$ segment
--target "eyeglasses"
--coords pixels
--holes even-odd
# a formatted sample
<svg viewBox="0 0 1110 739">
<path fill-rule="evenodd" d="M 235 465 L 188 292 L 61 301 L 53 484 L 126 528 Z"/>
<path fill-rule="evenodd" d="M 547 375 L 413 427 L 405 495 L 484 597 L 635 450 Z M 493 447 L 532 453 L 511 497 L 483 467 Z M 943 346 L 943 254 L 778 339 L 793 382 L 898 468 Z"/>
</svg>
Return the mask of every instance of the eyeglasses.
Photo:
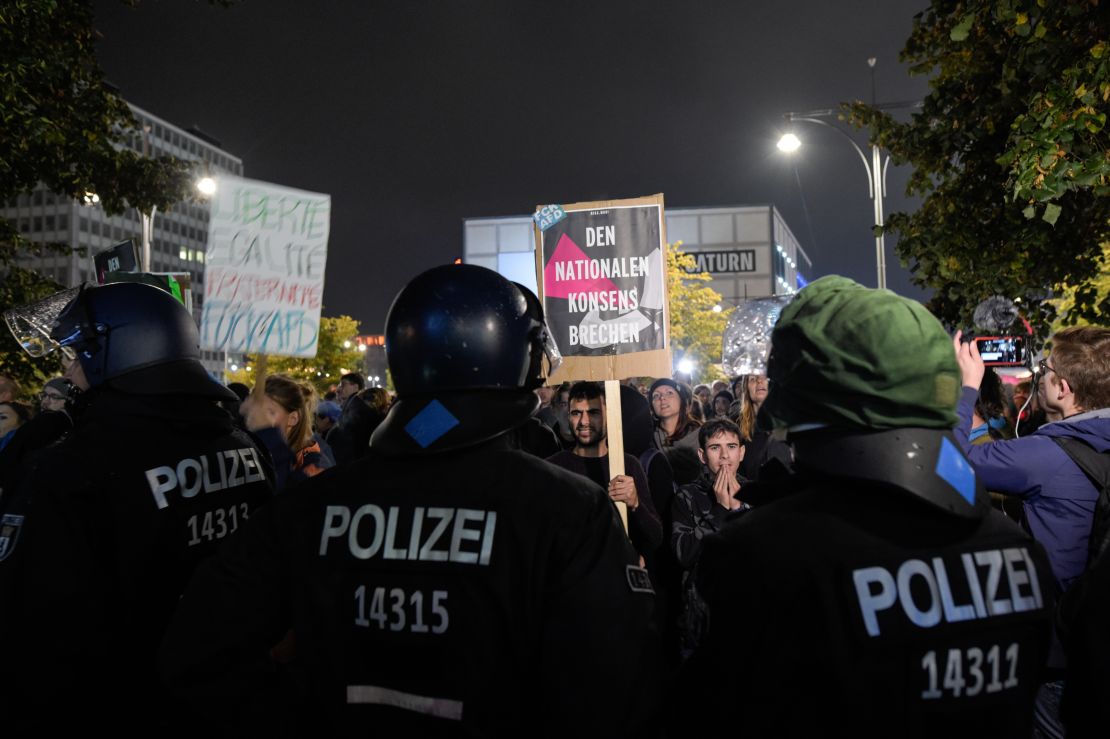
<svg viewBox="0 0 1110 739">
<path fill-rule="evenodd" d="M 52 393 L 45 392 L 41 392 L 38 397 L 42 400 L 58 400 L 63 401 L 66 399 L 65 396 Z"/>
<path fill-rule="evenodd" d="M 1071 383 L 1067 379 L 1060 375 L 1056 369 L 1048 365 L 1046 360 L 1043 359 L 1039 361 L 1038 366 L 1041 374 L 1046 375 L 1050 371 L 1056 374 L 1059 379 Z"/>
</svg>

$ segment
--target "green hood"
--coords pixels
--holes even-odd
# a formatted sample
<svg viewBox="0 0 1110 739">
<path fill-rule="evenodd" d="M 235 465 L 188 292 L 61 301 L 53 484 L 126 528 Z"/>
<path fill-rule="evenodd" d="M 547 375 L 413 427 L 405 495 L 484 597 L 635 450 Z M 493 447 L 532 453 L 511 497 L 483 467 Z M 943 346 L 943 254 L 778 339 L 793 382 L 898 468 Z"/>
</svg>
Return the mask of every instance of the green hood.
<svg viewBox="0 0 1110 739">
<path fill-rule="evenodd" d="M 946 429 L 955 427 L 960 375 L 950 339 L 940 323 L 920 304 L 887 290 L 872 290 L 841 276 L 826 276 L 808 285 L 782 312 L 772 334 L 767 374 L 773 384 L 765 405 L 778 426 L 796 430 L 818 426 L 856 430 L 879 430 L 907 427 Z"/>
</svg>

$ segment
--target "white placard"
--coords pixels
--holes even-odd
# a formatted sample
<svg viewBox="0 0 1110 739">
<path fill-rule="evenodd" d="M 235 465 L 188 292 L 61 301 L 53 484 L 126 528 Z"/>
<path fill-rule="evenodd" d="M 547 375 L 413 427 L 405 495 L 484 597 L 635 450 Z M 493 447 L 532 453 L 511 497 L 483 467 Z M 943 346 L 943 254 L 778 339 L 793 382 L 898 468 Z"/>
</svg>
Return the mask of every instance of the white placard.
<svg viewBox="0 0 1110 739">
<path fill-rule="evenodd" d="M 202 348 L 237 353 L 264 353 L 269 355 L 311 357 L 316 355 L 330 224 L 331 195 L 302 191 L 253 180 L 224 176 L 217 179 L 217 191 L 211 200 L 208 242 L 205 264 L 204 299 L 200 328 Z"/>
</svg>

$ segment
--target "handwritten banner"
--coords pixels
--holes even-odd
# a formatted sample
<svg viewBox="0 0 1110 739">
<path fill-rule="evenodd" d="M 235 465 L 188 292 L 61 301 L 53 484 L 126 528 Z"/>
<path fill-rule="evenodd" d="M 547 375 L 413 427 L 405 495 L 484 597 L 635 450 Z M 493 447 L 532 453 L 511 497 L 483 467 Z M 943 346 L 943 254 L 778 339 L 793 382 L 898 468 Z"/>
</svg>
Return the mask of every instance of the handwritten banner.
<svg viewBox="0 0 1110 739">
<path fill-rule="evenodd" d="M 263 182 L 222 176 L 211 202 L 201 325 L 202 348 L 229 352 L 311 357 L 316 355 L 330 224 L 331 196 L 298 190 Z"/>
</svg>

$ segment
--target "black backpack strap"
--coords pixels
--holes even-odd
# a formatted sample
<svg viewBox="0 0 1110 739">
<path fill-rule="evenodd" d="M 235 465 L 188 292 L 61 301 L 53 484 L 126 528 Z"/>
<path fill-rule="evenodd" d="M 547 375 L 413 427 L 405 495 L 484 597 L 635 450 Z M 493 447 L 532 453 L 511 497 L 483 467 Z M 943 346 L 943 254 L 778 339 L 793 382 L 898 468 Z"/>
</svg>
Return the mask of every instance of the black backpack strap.
<svg viewBox="0 0 1110 739">
<path fill-rule="evenodd" d="M 1098 492 L 1088 549 L 1088 565 L 1110 544 L 1110 452 L 1099 452 L 1086 443 L 1078 439 L 1062 437 L 1051 437 L 1061 448 L 1089 478 Z"/>
</svg>

